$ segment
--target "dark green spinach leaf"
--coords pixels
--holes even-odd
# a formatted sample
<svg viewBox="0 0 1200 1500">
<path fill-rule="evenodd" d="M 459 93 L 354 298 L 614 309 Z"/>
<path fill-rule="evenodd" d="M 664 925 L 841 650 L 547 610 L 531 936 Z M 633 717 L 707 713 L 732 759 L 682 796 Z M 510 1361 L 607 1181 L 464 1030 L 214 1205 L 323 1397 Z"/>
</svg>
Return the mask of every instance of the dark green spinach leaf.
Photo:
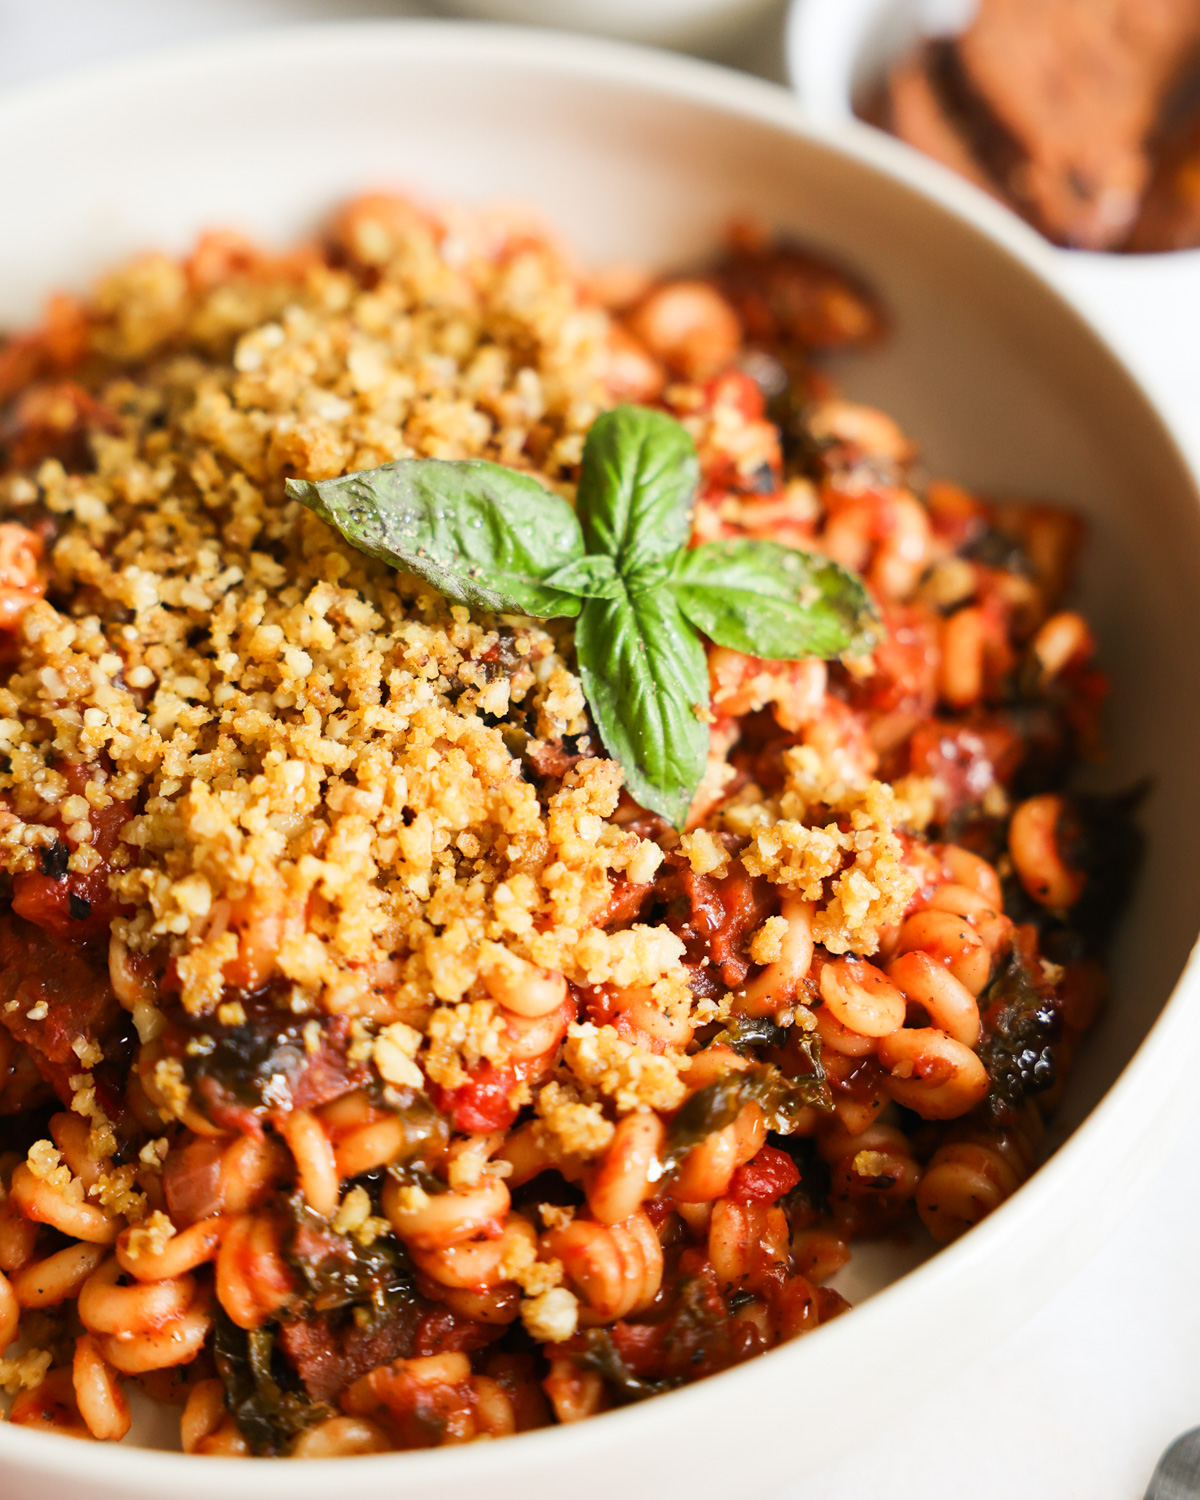
<svg viewBox="0 0 1200 1500">
<path fill-rule="evenodd" d="M 768 1131 L 789 1135 L 801 1110 L 809 1105 L 827 1111 L 832 1108 L 830 1089 L 819 1056 L 819 1044 L 814 1037 L 814 1047 L 807 1053 L 814 1069 L 811 1075 L 795 1079 L 786 1078 L 773 1064 L 757 1063 L 742 1071 L 732 1072 L 698 1090 L 681 1106 L 670 1125 L 665 1149 L 659 1160 L 665 1177 L 678 1170 L 688 1153 L 713 1133 L 733 1123 L 747 1103 L 756 1102 L 762 1106 Z"/>
<path fill-rule="evenodd" d="M 577 1337 L 583 1346 L 582 1351 L 573 1355 L 574 1362 L 579 1368 L 596 1372 L 604 1379 L 616 1404 L 623 1405 L 643 1400 L 677 1387 L 681 1382 L 677 1379 L 645 1380 L 632 1373 L 619 1352 L 607 1328 L 589 1328 Z"/>
<path fill-rule="evenodd" d="M 983 1108 L 995 1123 L 1013 1124 L 1027 1099 L 1053 1086 L 1058 1076 L 1056 1052 L 1062 1033 L 1061 1002 L 1036 981 L 1019 948 L 1014 947 L 1007 963 L 980 997 L 980 1011 L 984 1019 L 984 1035 L 977 1051 L 989 1077 L 989 1092 Z"/>
<path fill-rule="evenodd" d="M 276 1355 L 274 1333 L 267 1327 L 247 1331 L 237 1327 L 218 1305 L 214 1321 L 213 1352 L 218 1373 L 225 1388 L 225 1404 L 237 1427 L 256 1455 L 279 1455 L 287 1452 L 295 1438 L 314 1424 L 336 1414 L 327 1404 L 314 1402 L 294 1383 L 296 1378 Z"/>
</svg>

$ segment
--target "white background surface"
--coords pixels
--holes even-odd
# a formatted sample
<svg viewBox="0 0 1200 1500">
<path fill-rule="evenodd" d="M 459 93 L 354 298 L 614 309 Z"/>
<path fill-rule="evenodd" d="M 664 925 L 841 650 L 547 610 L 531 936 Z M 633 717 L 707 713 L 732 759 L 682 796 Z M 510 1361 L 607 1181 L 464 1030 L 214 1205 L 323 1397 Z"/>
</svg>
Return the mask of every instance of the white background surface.
<svg viewBox="0 0 1200 1500">
<path fill-rule="evenodd" d="M 1190 1142 L 1200 1127 L 1200 1107 L 1190 1132 L 1167 1160 L 1145 1162 L 1146 1190 L 1141 1210 L 1051 1305 L 1014 1331 L 990 1357 L 963 1367 L 952 1387 L 927 1392 L 905 1385 L 903 1350 L 896 1350 L 895 1401 L 888 1411 L 862 1411 L 862 1447 L 837 1460 L 822 1448 L 821 1434 L 804 1429 L 802 1392 L 796 1401 L 797 1481 L 786 1500 L 1111 1500 L 1140 1500 L 1158 1454 L 1178 1432 L 1200 1422 L 1200 1198 Z M 80 62 L 243 28 L 362 15 L 418 13 L 435 8 L 399 0 L 0 0 L 0 90 Z M 1200 453 L 1200 390 L 1184 389 L 1171 375 L 1171 349 L 1189 356 L 1200 343 L 1167 321 L 1167 300 L 1149 299 L 1163 308 L 1163 328 L 1155 335 L 1153 304 L 1139 330 L 1137 365 L 1168 400 L 1178 421 L 1196 412 L 1187 447 Z M 745 39 L 735 60 L 773 77 L 782 76 L 777 27 L 772 25 Z M 5 204 L 0 223 L 12 223 L 19 207 Z M 1190 311 L 1200 325 L 1200 285 Z M 753 1420 L 747 1422 L 747 1444 L 754 1441 Z M 1113 322 L 1120 326 L 1122 307 L 1114 306 Z"/>
</svg>

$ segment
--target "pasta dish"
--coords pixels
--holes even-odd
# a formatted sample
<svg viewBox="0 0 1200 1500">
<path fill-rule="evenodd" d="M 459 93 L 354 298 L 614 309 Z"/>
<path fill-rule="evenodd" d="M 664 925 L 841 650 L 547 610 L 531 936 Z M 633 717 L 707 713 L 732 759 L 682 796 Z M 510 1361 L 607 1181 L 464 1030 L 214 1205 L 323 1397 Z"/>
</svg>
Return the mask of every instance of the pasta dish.
<svg viewBox="0 0 1200 1500">
<path fill-rule="evenodd" d="M 0 1372 L 15 1423 L 110 1441 L 126 1436 L 133 1390 L 178 1408 L 186 1453 L 330 1455 L 440 1446 L 578 1420 L 713 1374 L 815 1329 L 848 1309 L 835 1284 L 856 1240 L 908 1234 L 948 1243 L 1002 1203 L 1030 1173 L 1072 1056 L 1103 998 L 1103 954 L 1136 852 L 1127 803 L 1072 794 L 1068 773 L 1096 750 L 1105 685 L 1087 622 L 1064 603 L 1083 532 L 1074 516 L 925 477 L 911 441 L 886 414 L 842 399 L 819 366 L 822 351 L 868 345 L 885 331 L 874 297 L 841 269 L 745 224 L 706 271 L 668 280 L 628 266 L 586 276 L 546 231 L 512 213 L 428 210 L 374 195 L 344 207 L 324 240 L 279 256 L 215 231 L 182 260 L 150 253 L 106 275 L 87 297 L 53 296 L 40 327 L 0 345 Z M 562 608 L 481 608 L 457 587 L 390 564 L 357 537 L 373 475 L 505 485 L 562 526 L 575 553 L 533 581 Z M 685 532 L 632 583 L 630 528 L 603 553 L 583 503 L 589 457 L 625 421 L 676 447 L 658 477 L 695 473 L 673 502 Z M 778 615 L 740 602 L 733 566 L 776 569 Z M 623 608 L 646 627 L 617 666 L 601 618 Z M 663 736 L 645 727 L 678 688 L 684 707 Z M 353 476 L 363 476 L 351 521 L 327 518 Z M 647 640 L 668 664 L 648 689 L 639 676 Z M 530 555 L 553 539 L 542 521 L 521 533 Z M 652 552 L 665 534 L 656 520 L 634 538 Z"/>
</svg>

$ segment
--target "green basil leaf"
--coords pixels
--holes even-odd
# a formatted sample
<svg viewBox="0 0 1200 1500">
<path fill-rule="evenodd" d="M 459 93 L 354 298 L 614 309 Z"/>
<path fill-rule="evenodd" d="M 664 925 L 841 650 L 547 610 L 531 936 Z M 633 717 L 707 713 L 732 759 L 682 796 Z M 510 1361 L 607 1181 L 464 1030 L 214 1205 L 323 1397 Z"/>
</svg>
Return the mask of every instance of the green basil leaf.
<svg viewBox="0 0 1200 1500">
<path fill-rule="evenodd" d="M 546 585 L 567 592 L 576 594 L 583 598 L 611 598 L 620 596 L 624 591 L 624 586 L 611 556 L 589 554 L 556 570 L 544 580 Z"/>
<path fill-rule="evenodd" d="M 679 555 L 669 585 L 685 616 L 716 644 L 762 658 L 790 660 L 808 656 L 827 658 L 871 649 L 877 638 L 873 628 L 877 615 L 862 580 L 830 559 L 765 540 L 738 539 L 707 543 Z"/>
<path fill-rule="evenodd" d="M 547 577 L 584 556 L 581 528 L 570 506 L 528 475 L 487 462 L 407 459 L 321 482 L 287 480 L 286 492 L 332 524 L 352 545 L 376 558 L 421 577 L 452 601 L 486 610 L 548 618 L 577 616 L 581 604 L 577 593 L 547 585 Z"/>
<path fill-rule="evenodd" d="M 610 599 L 585 601 L 575 633 L 576 650 L 584 691 L 606 748 L 624 767 L 626 788 L 640 805 L 669 819 L 681 828 L 706 765 L 709 733 L 703 713 L 708 701 L 709 685 L 704 648 L 667 589 Z"/>
<path fill-rule="evenodd" d="M 664 582 L 676 551 L 686 544 L 690 533 L 692 504 L 699 475 L 699 463 L 693 442 L 683 426 L 662 412 L 625 404 L 599 416 L 589 431 L 583 453 L 577 508 L 588 552 L 612 556 L 631 593 Z"/>
</svg>

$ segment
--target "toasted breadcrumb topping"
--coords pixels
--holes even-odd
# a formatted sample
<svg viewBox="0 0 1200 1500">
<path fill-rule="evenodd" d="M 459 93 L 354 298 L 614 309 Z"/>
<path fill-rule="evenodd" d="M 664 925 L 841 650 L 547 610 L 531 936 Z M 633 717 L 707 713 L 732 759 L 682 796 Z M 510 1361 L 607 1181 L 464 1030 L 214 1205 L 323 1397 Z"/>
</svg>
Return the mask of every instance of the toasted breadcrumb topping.
<svg viewBox="0 0 1200 1500">
<path fill-rule="evenodd" d="M 28 1168 L 34 1176 L 71 1202 L 82 1203 L 84 1198 L 84 1188 L 81 1180 L 73 1176 L 70 1167 L 63 1161 L 61 1152 L 51 1141 L 43 1139 L 35 1142 L 30 1146 L 27 1155 Z"/>
<path fill-rule="evenodd" d="M 565 1288 L 557 1287 L 546 1291 L 522 1304 L 522 1320 L 526 1329 L 535 1340 L 553 1343 L 561 1342 L 571 1337 L 578 1325 L 579 1303 L 575 1296 Z"/>
<path fill-rule="evenodd" d="M 788 931 L 788 923 L 784 917 L 777 915 L 769 918 L 755 931 L 751 938 L 748 950 L 752 959 L 759 964 L 769 964 L 779 959 L 783 950 L 783 940 Z"/>
<path fill-rule="evenodd" d="M 160 1210 L 156 1210 L 130 1230 L 125 1245 L 125 1255 L 135 1261 L 146 1256 L 155 1256 L 161 1254 L 177 1231 L 169 1216 Z"/>
<path fill-rule="evenodd" d="M 628 1113 L 640 1107 L 668 1111 L 678 1107 L 688 1091 L 679 1075 L 687 1060 L 679 1053 L 654 1054 L 641 1045 L 626 1040 L 611 1026 L 598 1027 L 591 1023 L 576 1023 L 570 1027 L 564 1051 L 564 1061 L 576 1077 L 612 1099 L 619 1113 Z"/>
<path fill-rule="evenodd" d="M 320 479 L 408 455 L 487 459 L 523 468 L 570 500 L 587 427 L 608 404 L 611 324 L 562 253 L 528 226 L 485 214 L 436 217 L 393 200 L 363 199 L 336 226 L 345 264 L 308 249 L 281 258 L 208 240 L 185 262 L 148 255 L 106 277 L 79 314 L 97 375 L 87 429 L 95 467 L 70 473 L 54 458 L 5 482 L 12 513 L 36 505 L 54 519 L 53 590 L 22 614 L 17 665 L 0 693 L 0 866 L 28 872 L 64 828 L 71 870 L 86 873 L 108 857 L 118 962 L 168 964 L 184 1010 L 234 1029 L 247 1021 L 240 994 L 264 988 L 297 1014 L 351 1017 L 350 1064 L 369 1063 L 386 1086 L 454 1090 L 507 1058 L 519 1030 L 482 984 L 486 955 L 497 946 L 576 985 L 642 992 L 666 1020 L 704 1022 L 720 1008 L 692 994 L 682 939 L 664 925 L 636 921 L 612 933 L 600 925 L 616 879 L 647 886 L 671 845 L 619 818 L 622 772 L 592 737 L 568 627 L 474 614 L 360 553 L 283 492 L 286 476 Z M 893 788 L 857 775 L 845 755 L 805 745 L 787 753 L 787 784 L 770 797 L 750 783 L 722 804 L 731 782 L 729 719 L 714 722 L 710 763 L 679 850 L 697 876 L 721 880 L 735 864 L 817 904 L 813 935 L 832 952 L 872 953 L 915 889 L 897 830 L 925 826 L 934 803 L 927 784 Z M 515 1079 L 509 1104 L 536 1103 L 538 1136 L 557 1155 L 589 1159 L 608 1146 L 614 1113 L 679 1106 L 683 1056 L 587 1021 L 571 1026 L 557 1077 L 539 1088 Z M 676 384 L 667 397 L 702 449 L 734 454 L 747 474 L 768 457 L 774 429 Z M 800 663 L 785 679 L 764 672 L 739 684 L 754 706 L 775 696 L 806 723 L 819 709 L 824 666 Z M 114 1145 L 90 1072 L 98 1049 L 83 1044 L 72 1107 L 91 1122 L 98 1158 Z M 163 1056 L 150 1069 L 155 1102 L 168 1116 L 185 1117 L 191 1092 L 180 1059 Z M 592 747 L 542 786 L 523 758 L 576 736 Z M 163 1016 L 141 994 L 127 1000 L 144 1043 L 160 1033 Z M 752 958 L 769 963 L 783 939 L 780 917 L 755 934 Z M 115 1177 L 104 1191 L 137 1216 L 145 1198 Z M 98 852 L 105 817 L 118 822 L 111 853 Z M 303 1044 L 315 1060 L 323 1032 L 310 1019 Z M 726 651 L 716 697 L 734 690 Z M 82 786 L 62 768 L 85 764 Z M 750 840 L 735 854 L 723 834 Z"/>
<path fill-rule="evenodd" d="M 12 1396 L 23 1390 L 31 1390 L 40 1385 L 54 1360 L 52 1351 L 31 1349 L 16 1357 L 0 1358 L 0 1389 Z"/>
<path fill-rule="evenodd" d="M 586 1101 L 576 1084 L 552 1081 L 540 1090 L 534 1103 L 539 1122 L 535 1125 L 536 1137 L 553 1159 L 576 1156 L 586 1159 L 601 1153 L 611 1142 L 615 1128 L 594 1098 Z"/>
</svg>

